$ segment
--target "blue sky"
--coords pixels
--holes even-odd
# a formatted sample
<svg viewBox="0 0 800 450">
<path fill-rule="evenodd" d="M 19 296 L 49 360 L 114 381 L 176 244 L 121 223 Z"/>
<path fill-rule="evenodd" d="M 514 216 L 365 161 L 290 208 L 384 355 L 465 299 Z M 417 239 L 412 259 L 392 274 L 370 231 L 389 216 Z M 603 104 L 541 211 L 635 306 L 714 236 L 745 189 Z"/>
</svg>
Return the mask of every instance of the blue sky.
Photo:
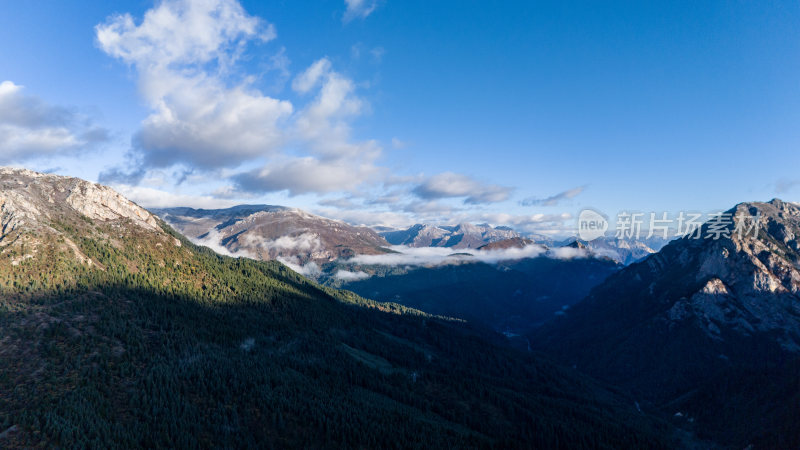
<svg viewBox="0 0 800 450">
<path fill-rule="evenodd" d="M 526 231 L 551 232 L 570 228 L 579 209 L 588 206 L 613 214 L 620 210 L 664 211 L 725 209 L 743 200 L 800 200 L 800 5 L 796 2 L 591 2 L 354 0 L 296 1 L 171 0 L 115 2 L 4 2 L 0 23 L 0 162 L 110 183 L 145 206 L 184 205 L 214 207 L 246 202 L 296 206 L 355 223 L 405 225 L 418 221 L 447 222 L 468 221 L 510 225 Z"/>
</svg>

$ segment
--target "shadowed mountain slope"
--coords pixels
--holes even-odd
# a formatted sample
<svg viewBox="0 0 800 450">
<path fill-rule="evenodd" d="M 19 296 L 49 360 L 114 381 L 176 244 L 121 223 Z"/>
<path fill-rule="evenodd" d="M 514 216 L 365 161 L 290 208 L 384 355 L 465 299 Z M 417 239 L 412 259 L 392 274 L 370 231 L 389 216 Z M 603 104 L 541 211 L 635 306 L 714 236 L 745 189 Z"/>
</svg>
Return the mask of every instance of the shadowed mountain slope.
<svg viewBox="0 0 800 450">
<path fill-rule="evenodd" d="M 128 448 L 309 447 L 510 447 L 633 448 L 670 446 L 670 428 L 636 411 L 630 402 L 594 382 L 535 357 L 523 355 L 481 339 L 464 324 L 434 317 L 397 305 L 370 302 L 349 292 L 323 288 L 276 263 L 224 257 L 190 243 L 144 210 L 105 187 L 75 179 L 4 168 L 0 172 L 0 221 L 3 225 L 0 254 L 0 444 L 3 448 L 34 447 Z"/>
<path fill-rule="evenodd" d="M 800 417 L 800 286 L 800 207 L 776 199 L 767 203 L 741 203 L 727 212 L 728 217 L 757 217 L 758 227 L 751 228 L 753 220 L 746 219 L 741 230 L 725 220 L 706 223 L 700 231 L 701 239 L 685 238 L 671 242 L 659 252 L 614 274 L 588 296 L 558 319 L 536 331 L 530 338 L 535 346 L 588 373 L 625 388 L 643 402 L 651 403 L 682 424 L 718 441 L 740 448 L 753 444 L 760 448 L 798 448 L 800 439 L 796 418 Z"/>
</svg>

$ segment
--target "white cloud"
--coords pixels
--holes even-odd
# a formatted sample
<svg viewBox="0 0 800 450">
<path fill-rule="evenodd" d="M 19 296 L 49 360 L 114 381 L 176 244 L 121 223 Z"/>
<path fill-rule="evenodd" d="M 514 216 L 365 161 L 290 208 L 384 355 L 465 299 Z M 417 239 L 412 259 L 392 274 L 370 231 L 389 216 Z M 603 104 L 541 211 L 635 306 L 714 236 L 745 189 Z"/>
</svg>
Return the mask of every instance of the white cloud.
<svg viewBox="0 0 800 450">
<path fill-rule="evenodd" d="M 281 162 L 269 164 L 265 167 L 237 175 L 234 179 L 240 189 L 246 192 L 269 192 L 286 190 L 292 196 L 308 193 L 322 193 L 355 189 L 358 185 L 379 173 L 380 169 L 368 163 L 357 165 L 353 162 L 338 159 L 330 161 L 321 160 L 311 157 L 303 157 Z"/>
<path fill-rule="evenodd" d="M 236 0 L 165 0 L 147 12 L 139 24 L 128 14 L 113 16 L 96 27 L 98 44 L 103 51 L 135 67 L 139 77 L 139 89 L 152 110 L 133 139 L 132 171 L 110 170 L 104 173 L 105 178 L 135 185 L 149 169 L 184 164 L 190 167 L 208 170 L 221 167 L 236 167 L 247 162 L 269 161 L 261 167 L 234 177 L 235 186 L 225 194 L 231 196 L 237 190 L 258 193 L 287 190 L 290 195 L 350 190 L 369 180 L 381 171 L 374 163 L 382 151 L 375 140 L 356 142 L 351 139 L 350 120 L 364 113 L 368 104 L 355 94 L 355 83 L 334 70 L 329 59 L 322 57 L 293 80 L 292 87 L 297 93 L 312 95 L 304 107 L 296 111 L 291 102 L 266 96 L 251 85 L 253 77 L 237 73 L 236 62 L 251 42 L 272 40 L 275 36 L 274 28 L 256 17 L 250 16 Z M 288 61 L 282 48 L 277 57 L 284 72 Z"/>
<path fill-rule="evenodd" d="M 324 206 L 328 206 L 340 209 L 354 209 L 361 208 L 362 206 L 353 202 L 350 198 L 344 197 L 340 197 L 338 198 L 329 198 L 318 201 L 318 204 Z"/>
<path fill-rule="evenodd" d="M 501 261 L 514 260 L 526 258 L 533 258 L 547 254 L 547 248 L 536 244 L 532 244 L 521 248 L 514 248 L 485 251 L 472 251 L 468 252 L 471 256 L 461 255 L 453 256 L 454 253 L 463 251 L 450 248 L 434 247 L 425 247 L 417 248 L 405 246 L 393 246 L 389 248 L 396 252 L 376 255 L 358 255 L 352 258 L 348 262 L 365 265 L 406 266 L 433 266 L 481 262 L 493 264 Z"/>
<path fill-rule="evenodd" d="M 185 195 L 172 193 L 161 190 L 146 187 L 123 184 L 114 184 L 112 187 L 127 198 L 146 208 L 190 207 L 195 208 L 206 209 L 227 208 L 241 203 L 241 201 L 226 199 L 222 199 L 209 196 Z"/>
<path fill-rule="evenodd" d="M 455 209 L 448 205 L 443 204 L 436 201 L 416 201 L 406 204 L 403 208 L 404 211 L 418 215 L 431 216 L 451 216 Z"/>
<path fill-rule="evenodd" d="M 514 228 L 517 232 L 542 234 L 547 235 L 570 235 L 574 234 L 574 223 L 572 222 L 574 218 L 572 214 L 564 212 L 555 214 L 544 214 L 540 213 L 528 215 L 516 215 L 504 213 L 484 213 L 461 216 L 461 221 L 472 222 L 486 222 L 498 225 L 504 225 Z"/>
<path fill-rule="evenodd" d="M 355 85 L 352 80 L 331 69 L 331 64 L 326 57 L 317 61 L 295 79 L 293 86 L 300 92 L 307 93 L 315 87 L 319 88 L 316 96 L 298 115 L 294 128 L 298 139 L 308 143 L 312 151 L 322 157 L 331 158 L 351 158 L 356 157 L 374 160 L 380 153 L 380 148 L 375 141 L 351 143 L 351 129 L 348 120 L 363 113 L 367 105 L 362 99 L 355 95 Z"/>
<path fill-rule="evenodd" d="M 268 240 L 251 235 L 244 234 L 240 237 L 243 241 L 246 247 L 270 250 L 275 250 L 279 251 L 288 250 L 294 252 L 303 252 L 310 253 L 322 249 L 323 245 L 318 235 L 311 233 L 303 233 L 296 236 L 282 236 L 273 240 Z"/>
<path fill-rule="evenodd" d="M 356 18 L 363 19 L 370 15 L 377 8 L 378 4 L 377 0 L 345 0 L 346 10 L 343 17 L 343 22 L 348 22 Z"/>
<path fill-rule="evenodd" d="M 519 203 L 523 206 L 556 206 L 562 202 L 573 198 L 579 195 L 585 190 L 586 186 L 581 186 L 544 198 L 531 197 L 524 199 Z"/>
<path fill-rule="evenodd" d="M 25 95 L 22 91 L 24 87 L 9 81 L 3 81 L 0 85 L 0 161 L 5 162 L 17 160 L 26 160 L 38 157 L 61 155 L 87 149 L 101 142 L 108 140 L 108 133 L 105 129 L 98 127 L 76 113 L 65 108 L 49 105 L 37 97 Z"/>
<path fill-rule="evenodd" d="M 396 149 L 401 149 L 406 148 L 408 144 L 405 142 L 397 138 L 398 137 L 393 137 L 391 140 L 392 147 Z"/>
<path fill-rule="evenodd" d="M 339 270 L 334 274 L 334 278 L 345 281 L 357 281 L 363 279 L 369 278 L 371 276 L 365 272 L 361 271 L 355 271 Z"/>
<path fill-rule="evenodd" d="M 357 82 L 337 71 L 329 58 L 321 57 L 295 76 L 290 85 L 297 94 L 297 104 L 266 95 L 254 87 L 255 76 L 246 73 L 238 62 L 252 45 L 276 39 L 275 29 L 260 18 L 249 15 L 237 0 L 162 0 L 139 19 L 127 14 L 111 16 L 95 27 L 98 46 L 109 55 L 131 65 L 136 71 L 140 93 L 151 109 L 134 138 L 128 165 L 131 169 L 112 168 L 102 174 L 102 179 L 135 186 L 155 170 L 179 166 L 200 175 L 223 176 L 224 186 L 213 195 L 226 198 L 256 196 L 269 192 L 286 191 L 290 196 L 339 192 L 354 195 L 365 190 L 379 196 L 380 187 L 405 185 L 401 200 L 392 200 L 395 205 L 408 204 L 407 210 L 427 208 L 424 214 L 448 213 L 440 204 L 411 203 L 414 195 L 426 201 L 459 197 L 467 204 L 485 204 L 508 200 L 512 188 L 481 182 L 465 175 L 447 172 L 424 179 L 412 178 L 401 181 L 378 163 L 383 150 L 376 140 L 354 137 L 353 122 L 370 111 L 370 104 L 359 94 Z M 347 0 L 347 15 L 350 19 L 370 15 L 379 3 L 374 0 Z M 288 56 L 282 47 L 266 66 L 288 77 Z M 371 221 L 400 216 L 395 211 L 372 214 Z M 394 138 L 391 145 L 398 149 L 406 144 Z M 375 48 L 373 57 L 379 58 L 383 49 Z"/>
<path fill-rule="evenodd" d="M 285 140 L 281 122 L 290 116 L 293 110 L 291 103 L 266 96 L 250 85 L 250 77 L 232 81 L 231 70 L 248 43 L 252 41 L 267 41 L 275 38 L 275 29 L 258 18 L 248 15 L 236 0 L 166 0 L 147 12 L 138 26 L 129 14 L 112 16 L 96 27 L 97 42 L 104 52 L 136 67 L 139 78 L 139 89 L 153 111 L 143 122 L 140 130 L 134 138 L 134 146 L 142 152 L 144 165 L 155 167 L 163 167 L 182 162 L 204 167 L 233 166 L 247 160 L 274 153 Z"/>
<path fill-rule="evenodd" d="M 277 260 L 288 267 L 292 270 L 304 276 L 312 278 L 316 278 L 321 275 L 321 270 L 317 264 L 313 261 L 301 266 L 297 259 L 295 258 L 278 257 Z"/>
<path fill-rule="evenodd" d="M 312 212 L 321 216 L 337 219 L 353 225 L 374 226 L 381 226 L 400 227 L 413 225 L 416 221 L 409 215 L 392 211 L 349 210 L 334 209 L 326 208 L 319 208 Z"/>
<path fill-rule="evenodd" d="M 354 190 L 363 183 L 377 179 L 385 170 L 373 164 L 382 151 L 374 140 L 353 143 L 349 120 L 361 114 L 366 106 L 363 100 L 356 96 L 354 83 L 333 70 L 330 62 L 326 57 L 315 62 L 293 81 L 293 90 L 306 94 L 317 88 L 317 94 L 307 106 L 297 113 L 292 131 L 292 139 L 314 155 L 290 158 L 277 158 L 263 167 L 239 175 L 233 178 L 242 190 L 252 192 L 288 191 L 289 195 Z"/>
<path fill-rule="evenodd" d="M 558 247 L 551 249 L 548 253 L 553 257 L 559 259 L 567 259 L 586 258 L 592 255 L 586 249 L 582 249 L 570 247 Z"/>
<path fill-rule="evenodd" d="M 222 239 L 221 233 L 217 229 L 212 229 L 202 238 L 192 238 L 187 236 L 194 244 L 206 247 L 221 255 L 238 258 L 239 257 L 245 257 L 252 258 L 252 256 L 245 252 L 232 253 L 220 243 Z"/>
<path fill-rule="evenodd" d="M 292 88 L 299 93 L 307 93 L 318 84 L 322 77 L 331 71 L 331 63 L 326 57 L 314 62 L 314 63 L 302 73 L 295 78 L 292 83 Z"/>
<path fill-rule="evenodd" d="M 508 199 L 512 190 L 511 188 L 502 186 L 482 183 L 472 178 L 465 175 L 449 172 L 445 172 L 430 177 L 421 184 L 416 187 L 413 192 L 421 198 L 430 199 L 465 197 L 465 203 L 472 204 L 491 203 L 500 202 Z"/>
</svg>

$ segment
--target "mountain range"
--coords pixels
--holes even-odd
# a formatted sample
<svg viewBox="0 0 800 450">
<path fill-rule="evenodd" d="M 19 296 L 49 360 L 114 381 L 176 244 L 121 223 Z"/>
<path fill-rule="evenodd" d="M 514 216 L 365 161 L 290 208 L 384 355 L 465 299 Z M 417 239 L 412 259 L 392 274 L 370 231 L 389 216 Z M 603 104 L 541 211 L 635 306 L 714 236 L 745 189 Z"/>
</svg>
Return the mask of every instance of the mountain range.
<svg viewBox="0 0 800 450">
<path fill-rule="evenodd" d="M 535 243 L 552 248 L 571 246 L 578 242 L 596 257 L 609 258 L 626 265 L 652 254 L 665 245 L 668 240 L 655 237 L 644 239 L 624 239 L 604 237 L 587 242 L 574 238 L 558 241 L 537 236 L 533 239 L 521 235 L 509 227 L 466 223 L 451 225 L 416 224 L 406 229 L 388 230 L 383 227 L 372 228 L 350 225 L 341 221 L 318 216 L 299 209 L 272 205 L 239 205 L 224 209 L 196 209 L 184 207 L 152 209 L 152 212 L 194 241 L 229 254 L 263 260 L 278 259 L 297 266 L 303 266 L 311 262 L 319 266 L 337 260 L 350 258 L 356 255 L 370 255 L 386 253 L 389 246 L 447 248 L 455 250 L 518 248 Z"/>
<path fill-rule="evenodd" d="M 154 213 L 192 240 L 235 255 L 261 260 L 281 259 L 300 266 L 311 262 L 322 264 L 341 258 L 347 258 L 359 254 L 381 254 L 390 244 L 370 228 L 352 226 L 343 222 L 314 215 L 299 209 L 266 205 L 241 205 L 232 208 L 211 210 L 184 208 L 152 209 Z"/>
<path fill-rule="evenodd" d="M 754 444 L 757 448 L 800 448 L 800 433 L 797 423 L 800 411 L 800 206 L 776 199 L 767 203 L 753 202 L 739 204 L 725 213 L 728 218 L 753 217 L 752 223 L 737 229 L 734 220 L 723 224 L 706 223 L 699 232 L 700 239 L 688 237 L 672 241 L 659 252 L 610 276 L 604 283 L 594 288 L 589 296 L 555 320 L 532 333 L 530 339 L 534 346 L 549 352 L 563 362 L 627 390 L 643 405 L 651 405 L 681 425 L 717 442 L 740 449 Z"/>
<path fill-rule="evenodd" d="M 419 224 L 414 225 L 407 229 L 381 232 L 380 234 L 392 245 L 402 245 L 412 247 L 443 247 L 457 249 L 470 249 L 479 247 L 493 242 L 521 237 L 513 229 L 503 226 L 493 227 L 487 224 L 477 224 L 463 223 L 454 226 Z"/>
<path fill-rule="evenodd" d="M 406 235 L 415 246 L 395 247 L 378 233 L 287 208 L 259 205 L 209 211 L 178 208 L 149 212 L 107 187 L 73 178 L 0 167 L 0 437 L 1 447 L 216 447 L 230 445 L 258 447 L 354 447 L 785 448 L 800 448 L 800 277 L 800 206 L 778 200 L 741 203 L 726 212 L 726 218 L 749 217 L 748 227 L 708 222 L 692 235 L 676 240 L 637 262 L 633 251 L 650 251 L 621 241 L 572 241 L 547 248 L 507 230 L 478 226 L 435 227 L 455 234 L 425 243 L 433 231 Z M 323 286 L 285 267 L 276 257 L 323 265 Z M 287 236 L 296 242 L 312 234 L 320 247 L 294 245 L 294 253 L 272 253 Z M 628 266 L 601 253 L 603 249 L 632 249 Z M 226 257 L 193 242 L 219 244 L 216 251 L 250 258 Z M 406 262 L 432 254 L 445 263 Z M 172 229 L 166 221 L 179 225 L 191 240 Z"/>
<path fill-rule="evenodd" d="M 638 238 L 621 238 L 609 236 L 605 236 L 589 241 L 582 240 L 575 238 L 571 238 L 557 243 L 551 244 L 555 247 L 564 246 L 570 246 L 584 248 L 599 257 L 606 257 L 625 265 L 628 265 L 641 260 L 659 251 L 665 245 L 670 241 L 668 239 L 655 236 Z"/>
<path fill-rule="evenodd" d="M 4 448 L 272 447 L 445 448 L 529 447 L 534 448 L 670 448 L 687 437 L 662 420 L 638 411 L 631 399 L 580 374 L 553 364 L 539 354 L 519 352 L 489 340 L 465 323 L 392 304 L 372 301 L 348 292 L 322 287 L 276 262 L 223 256 L 189 241 L 165 223 L 109 188 L 77 179 L 14 169 L 0 169 L 0 386 L 0 445 Z"/>
<path fill-rule="evenodd" d="M 201 210 L 186 208 L 154 209 L 153 212 L 194 241 L 224 253 L 262 260 L 279 260 L 328 286 L 349 289 L 364 296 L 467 320 L 512 337 L 524 335 L 585 297 L 591 289 L 620 268 L 618 263 L 629 263 L 655 252 L 642 241 L 601 238 L 590 242 L 570 240 L 559 243 L 550 241 L 551 248 L 524 237 L 508 227 L 464 223 L 452 226 L 415 225 L 404 230 L 374 231 L 365 227 L 357 227 L 292 208 L 263 205 L 241 205 L 227 209 Z M 427 248 L 446 250 L 458 257 L 421 259 L 400 264 L 392 262 L 397 254 L 413 254 L 415 250 Z M 355 256 L 386 255 L 365 263 Z M 488 263 L 480 256 L 496 254 L 496 260 Z M 517 252 L 513 250 L 534 248 L 539 251 Z"/>
</svg>

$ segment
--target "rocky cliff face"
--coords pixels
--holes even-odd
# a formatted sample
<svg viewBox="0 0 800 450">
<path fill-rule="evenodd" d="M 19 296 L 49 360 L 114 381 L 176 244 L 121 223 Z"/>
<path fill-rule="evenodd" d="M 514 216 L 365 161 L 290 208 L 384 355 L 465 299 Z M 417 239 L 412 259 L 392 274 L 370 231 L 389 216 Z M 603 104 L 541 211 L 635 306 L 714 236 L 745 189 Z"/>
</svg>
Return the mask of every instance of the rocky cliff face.
<svg viewBox="0 0 800 450">
<path fill-rule="evenodd" d="M 711 416 L 710 410 L 721 405 L 741 409 L 732 416 L 746 424 L 760 413 L 767 422 L 763 427 L 780 426 L 793 410 L 774 393 L 781 390 L 786 398 L 800 396 L 793 367 L 800 356 L 800 206 L 775 199 L 767 203 L 741 203 L 727 212 L 728 217 L 758 217 L 753 221 L 744 220 L 741 231 L 732 223 L 715 225 L 707 222 L 700 230 L 700 239 L 684 238 L 671 242 L 658 253 L 627 267 L 593 290 L 587 298 L 533 336 L 533 341 L 571 364 L 604 379 L 627 387 L 638 396 L 663 407 L 686 409 L 713 433 L 723 428 Z M 759 440 L 759 432 L 751 423 L 743 441 L 732 441 L 737 445 Z M 774 384 L 767 390 L 767 383 L 749 385 L 741 380 L 754 380 L 768 374 Z M 748 409 L 725 400 L 748 402 Z"/>
<path fill-rule="evenodd" d="M 12 168 L 0 168 L 0 251 L 12 265 L 17 265 L 23 261 L 41 259 L 50 254 L 46 249 L 52 246 L 56 246 L 56 253 L 70 254 L 81 263 L 92 264 L 92 259 L 83 254 L 69 237 L 64 233 L 65 229 L 85 229 L 87 237 L 101 239 L 107 237 L 107 230 L 101 231 L 102 226 L 117 226 L 117 235 L 133 229 L 158 236 L 162 240 L 167 240 L 167 236 L 160 227 L 157 219 L 149 212 L 123 197 L 108 187 L 75 178 L 38 173 L 29 170 Z"/>
<path fill-rule="evenodd" d="M 188 208 L 174 208 L 154 210 L 164 220 L 191 239 L 207 245 L 216 246 L 234 254 L 262 260 L 280 259 L 297 264 L 312 262 L 319 264 L 360 254 L 378 254 L 383 252 L 382 248 L 390 244 L 370 228 L 352 226 L 340 221 L 320 217 L 298 209 L 265 205 L 242 205 L 233 208 L 214 210 L 199 210 Z"/>
<path fill-rule="evenodd" d="M 33 226 L 46 226 L 47 222 L 56 218 L 60 215 L 74 213 L 82 214 L 90 219 L 103 221 L 128 220 L 141 227 L 155 231 L 159 229 L 157 221 L 149 212 L 123 197 L 108 187 L 74 178 L 39 173 L 28 170 L 4 167 L 0 169 L 0 210 L 4 234 L 11 231 L 23 223 Z"/>
</svg>

